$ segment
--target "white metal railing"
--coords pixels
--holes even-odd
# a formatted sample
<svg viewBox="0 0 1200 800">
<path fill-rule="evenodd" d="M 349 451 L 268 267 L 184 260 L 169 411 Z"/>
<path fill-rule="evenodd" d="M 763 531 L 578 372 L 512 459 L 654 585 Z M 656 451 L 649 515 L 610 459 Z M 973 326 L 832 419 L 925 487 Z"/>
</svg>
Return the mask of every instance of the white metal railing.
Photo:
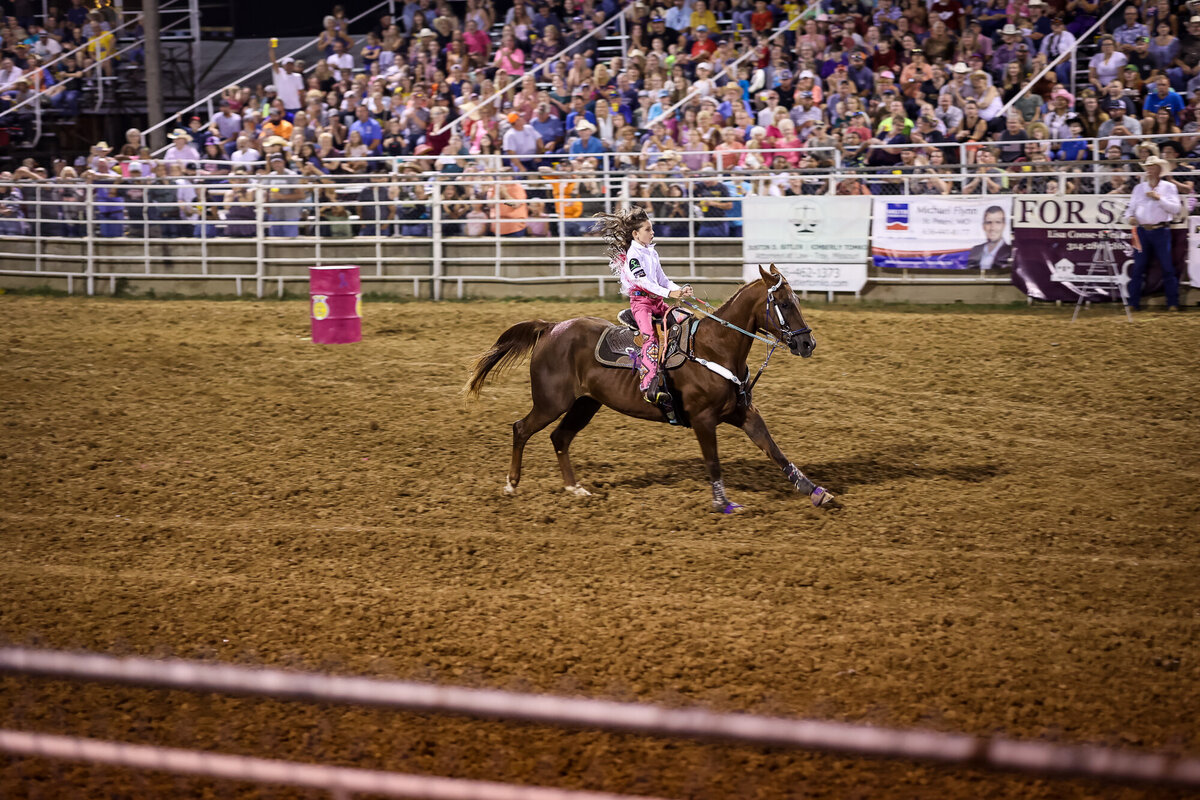
<svg viewBox="0 0 1200 800">
<path fill-rule="evenodd" d="M 716 741 L 867 756 L 929 761 L 980 768 L 1200 787 L 1200 759 L 1095 746 L 1066 745 L 931 731 L 892 729 L 860 724 L 715 712 L 700 708 L 676 709 L 646 704 L 553 696 L 258 668 L 195 661 L 124 658 L 10 647 L 0 649 L 0 672 L 164 689 L 215 692 L 281 700 L 359 705 L 423 713 L 462 715 L 475 718 L 512 720 L 560 727 L 608 730 L 648 736 Z M 64 750 L 79 740 L 60 743 Z"/>
<path fill-rule="evenodd" d="M 436 299 L 450 282 L 462 296 L 465 282 L 592 282 L 602 295 L 615 285 L 603 259 L 587 238 L 593 213 L 634 201 L 648 206 L 662 242 L 687 260 L 689 281 L 728 280 L 718 270 L 737 260 L 731 253 L 740 243 L 741 216 L 737 201 L 751 195 L 827 195 L 845 192 L 888 196 L 956 194 L 1120 194 L 1131 190 L 1137 175 L 1131 162 L 1048 162 L 1017 165 L 924 167 L 908 166 L 703 172 L 661 169 L 664 153 L 651 153 L 628 169 L 616 169 L 623 154 L 603 153 L 591 171 L 588 160 L 554 155 L 522 157 L 550 165 L 518 176 L 504 166 L 513 156 L 473 156 L 472 172 L 436 173 L 438 158 L 326 158 L 323 166 L 360 165 L 362 169 L 413 166 L 427 170 L 418 174 L 372 173 L 326 174 L 316 169 L 286 176 L 264 174 L 264 163 L 238 166 L 251 172 L 231 175 L 205 171 L 230 168 L 229 162 L 202 161 L 198 176 L 124 177 L 87 173 L 80 181 L 26 180 L 0 185 L 0 274 L 65 278 L 70 292 L 78 279 L 94 294 L 97 281 L 108 280 L 112 290 L 122 279 L 233 279 L 239 295 L 247 283 L 261 297 L 273 283 L 281 295 L 287 283 L 304 279 L 303 266 L 344 258 L 349 244 L 368 275 L 384 281 L 412 281 L 416 294 L 424 283 Z M 504 202 L 487 194 L 502 178 L 527 190 L 522 226 L 538 248 L 522 248 L 520 263 L 538 270 L 535 276 L 515 274 L 504 255 L 514 252 L 514 240 L 497 221 Z M 982 274 L 950 277 L 885 275 L 872 278 L 881 282 L 996 282 L 1004 279 Z M 969 144 L 943 145 L 965 156 Z M 159 265 L 168 251 L 173 268 L 164 272 Z M 726 189 L 704 188 L 720 182 Z"/>
<path fill-rule="evenodd" d="M 168 748 L 0 729 L 0 751 L 12 755 L 76 761 L 224 780 L 330 791 L 335 800 L 341 800 L 360 794 L 404 798 L 450 800 L 657 800 L 652 797 L 572 790 L 331 766 L 173 748 Z"/>
<path fill-rule="evenodd" d="M 137 279 L 226 279 L 263 297 L 271 286 L 284 295 L 286 284 L 305 281 L 307 265 L 345 262 L 348 252 L 373 280 L 411 282 L 417 295 L 424 284 L 438 300 L 449 283 L 462 297 L 465 283 L 577 282 L 596 285 L 601 296 L 616 287 L 598 239 L 586 238 L 592 213 L 632 202 L 650 205 L 662 248 L 685 260 L 689 282 L 728 282 L 730 274 L 720 269 L 740 260 L 740 214 L 735 206 L 744 195 L 772 193 L 770 182 L 780 179 L 766 172 L 679 176 L 636 171 L 608 180 L 597 174 L 593 193 L 568 196 L 560 212 L 553 189 L 582 180 L 576 172 L 548 172 L 521 183 L 536 195 L 524 201 L 526 238 L 504 236 L 498 214 L 506 200 L 486 195 L 501 174 L 485 173 L 367 178 L 353 175 L 333 184 L 293 184 L 301 199 L 282 199 L 291 186 L 271 186 L 271 176 L 215 176 L 203 181 L 176 178 L 155 182 L 126 181 L 121 187 L 95 179 L 80 183 L 23 183 L 0 186 L 0 192 L 20 191 L 0 201 L 0 253 L 6 265 L 0 274 L 67 279 L 69 292 L 81 280 L 88 295 L 96 292 L 97 282 Z M 799 179 L 801 194 L 836 193 L 842 181 L 876 182 L 881 192 L 901 195 L 911 191 L 923 177 L 810 171 Z M 873 277 L 881 283 L 1007 282 L 986 274 L 947 277 L 906 275 Z M 700 185 L 716 177 L 734 186 L 736 196 L 712 196 Z M 1022 179 L 1058 179 L 1060 192 L 1074 172 L 1023 173 Z M 1128 172 L 1088 173 L 1094 180 Z M 712 202 L 733 204 L 718 216 Z M 963 176 L 945 175 L 947 181 L 963 185 Z M 987 194 L 991 187 L 983 181 L 976 193 Z M 1027 192 L 1040 197 L 1045 185 Z M 536 275 L 518 274 L 532 266 Z M 169 253 L 170 270 L 161 266 Z"/>
</svg>

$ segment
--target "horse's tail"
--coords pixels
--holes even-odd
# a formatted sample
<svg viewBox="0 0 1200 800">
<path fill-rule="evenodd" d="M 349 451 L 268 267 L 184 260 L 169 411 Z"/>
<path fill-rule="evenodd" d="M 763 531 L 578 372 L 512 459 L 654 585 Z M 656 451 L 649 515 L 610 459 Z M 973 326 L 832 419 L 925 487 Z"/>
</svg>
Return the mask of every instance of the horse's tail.
<svg viewBox="0 0 1200 800">
<path fill-rule="evenodd" d="M 461 391 L 469 397 L 477 396 L 488 375 L 494 370 L 501 371 L 515 363 L 529 353 L 545 331 L 552 327 L 555 323 L 542 320 L 531 320 L 516 324 L 504 332 L 492 347 L 478 356 L 473 365 L 471 376 Z"/>
</svg>

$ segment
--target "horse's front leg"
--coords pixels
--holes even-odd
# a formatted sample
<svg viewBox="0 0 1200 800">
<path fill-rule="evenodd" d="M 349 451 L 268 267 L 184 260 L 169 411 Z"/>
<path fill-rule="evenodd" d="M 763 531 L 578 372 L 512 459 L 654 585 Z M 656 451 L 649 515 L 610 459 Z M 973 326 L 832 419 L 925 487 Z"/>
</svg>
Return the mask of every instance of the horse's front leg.
<svg viewBox="0 0 1200 800">
<path fill-rule="evenodd" d="M 807 495 L 814 506 L 819 507 L 834 501 L 834 495 L 822 487 L 818 486 L 801 472 L 783 453 L 774 441 L 757 409 L 752 406 L 746 412 L 746 418 L 741 427 L 756 445 L 782 469 L 786 478 L 800 491 Z"/>
<path fill-rule="evenodd" d="M 712 487 L 714 511 L 726 514 L 732 514 L 741 511 L 743 507 L 729 501 L 726 497 L 718 455 L 716 429 L 716 421 L 708 419 L 693 419 L 693 427 L 702 452 L 709 475 Z"/>
</svg>

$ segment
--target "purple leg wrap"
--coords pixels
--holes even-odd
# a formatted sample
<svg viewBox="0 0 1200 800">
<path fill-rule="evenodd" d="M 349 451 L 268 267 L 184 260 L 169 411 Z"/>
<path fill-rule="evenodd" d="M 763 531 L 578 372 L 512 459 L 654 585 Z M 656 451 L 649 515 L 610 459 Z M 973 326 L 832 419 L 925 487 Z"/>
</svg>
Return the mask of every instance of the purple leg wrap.
<svg viewBox="0 0 1200 800">
<path fill-rule="evenodd" d="M 796 489 L 802 492 L 806 495 L 811 495 L 818 487 L 809 479 L 793 464 L 789 463 L 784 470 L 785 477 L 792 483 Z"/>
<path fill-rule="evenodd" d="M 743 506 L 733 503 L 726 498 L 723 480 L 717 480 L 712 483 L 714 510 L 720 513 L 727 514 L 732 514 L 741 510 Z"/>
</svg>

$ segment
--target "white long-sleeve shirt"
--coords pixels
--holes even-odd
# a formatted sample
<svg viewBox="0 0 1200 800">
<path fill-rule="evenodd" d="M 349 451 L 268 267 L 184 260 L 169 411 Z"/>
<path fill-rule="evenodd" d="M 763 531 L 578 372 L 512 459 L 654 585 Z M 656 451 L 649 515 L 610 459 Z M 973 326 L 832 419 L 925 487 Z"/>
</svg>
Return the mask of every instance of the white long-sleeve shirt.
<svg viewBox="0 0 1200 800">
<path fill-rule="evenodd" d="M 668 297 L 670 292 L 682 288 L 668 279 L 662 269 L 660 259 L 653 245 L 646 247 L 635 241 L 630 244 L 619 273 L 622 293 L 629 294 L 630 290 L 636 288 L 661 297 Z"/>
<path fill-rule="evenodd" d="M 1060 33 L 1056 34 L 1053 33 L 1042 40 L 1042 45 L 1040 50 L 1041 54 L 1046 56 L 1048 61 L 1065 51 L 1070 50 L 1076 44 L 1076 37 L 1068 31 L 1064 30 Z"/>
<path fill-rule="evenodd" d="M 1170 222 L 1181 209 L 1181 203 L 1176 185 L 1161 179 L 1153 189 L 1161 198 L 1156 200 L 1147 197 L 1147 192 L 1152 190 L 1148 181 L 1143 180 L 1135 188 L 1124 215 L 1125 219 L 1136 225 L 1152 225 Z"/>
</svg>

